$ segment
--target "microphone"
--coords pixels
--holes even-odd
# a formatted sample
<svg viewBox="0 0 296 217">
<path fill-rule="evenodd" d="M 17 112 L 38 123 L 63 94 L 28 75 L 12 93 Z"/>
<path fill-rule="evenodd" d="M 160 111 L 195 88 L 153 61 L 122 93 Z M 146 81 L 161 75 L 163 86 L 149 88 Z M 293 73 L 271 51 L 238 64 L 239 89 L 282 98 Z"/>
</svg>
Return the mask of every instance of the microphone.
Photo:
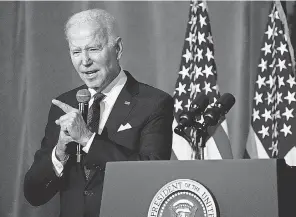
<svg viewBox="0 0 296 217">
<path fill-rule="evenodd" d="M 88 105 L 89 99 L 90 101 L 91 96 L 90 92 L 86 89 L 82 89 L 78 91 L 76 95 L 76 98 L 78 102 L 79 110 L 81 113 L 85 122 L 87 121 Z M 77 154 L 76 152 L 77 158 L 77 163 L 80 163 L 81 161 L 81 146 L 79 143 L 77 146 Z"/>
<path fill-rule="evenodd" d="M 204 112 L 207 107 L 209 103 L 209 99 L 204 93 L 200 93 L 193 101 L 190 106 L 190 108 L 188 112 L 182 112 L 179 117 L 179 122 L 177 127 L 175 127 L 174 132 L 179 135 L 183 137 L 186 135 L 183 128 L 191 126 L 194 124 L 195 118 L 195 117 L 200 116 Z"/>
<path fill-rule="evenodd" d="M 213 107 L 208 109 L 204 114 L 204 121 L 203 126 L 206 127 L 211 126 L 215 126 L 220 121 L 221 117 L 225 116 L 235 103 L 235 98 L 232 94 L 228 93 L 225 93 L 217 100 Z"/>
</svg>

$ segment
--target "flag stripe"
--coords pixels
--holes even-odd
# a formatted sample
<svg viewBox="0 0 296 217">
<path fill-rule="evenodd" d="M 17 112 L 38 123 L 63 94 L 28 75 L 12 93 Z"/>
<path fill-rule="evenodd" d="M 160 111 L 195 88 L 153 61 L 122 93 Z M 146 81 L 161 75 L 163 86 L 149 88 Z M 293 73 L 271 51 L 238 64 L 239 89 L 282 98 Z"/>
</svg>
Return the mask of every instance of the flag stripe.
<svg viewBox="0 0 296 217">
<path fill-rule="evenodd" d="M 170 160 L 178 160 L 178 159 L 174 151 L 172 149 L 171 156 Z"/>
<path fill-rule="evenodd" d="M 218 127 L 217 128 L 213 136 L 214 139 L 216 143 L 218 143 L 217 147 L 219 151 L 222 158 L 223 159 L 233 159 L 233 155 L 232 152 L 228 135 L 227 136 L 225 129 L 224 131 L 223 125 L 226 124 L 226 121 L 222 121 L 224 122 Z"/>
<path fill-rule="evenodd" d="M 253 159 L 254 158 L 269 158 L 269 156 L 260 140 L 257 135 L 254 131 L 252 127 L 250 129 L 247 146 L 248 155 Z"/>
<path fill-rule="evenodd" d="M 246 149 L 243 156 L 243 159 L 250 159 L 250 157 Z"/>
</svg>

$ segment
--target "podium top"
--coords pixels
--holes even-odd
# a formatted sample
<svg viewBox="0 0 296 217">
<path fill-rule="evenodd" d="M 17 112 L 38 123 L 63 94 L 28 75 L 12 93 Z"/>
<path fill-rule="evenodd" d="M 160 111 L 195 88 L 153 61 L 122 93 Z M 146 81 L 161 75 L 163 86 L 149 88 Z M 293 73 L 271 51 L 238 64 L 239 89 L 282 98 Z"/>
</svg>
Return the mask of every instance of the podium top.
<svg viewBox="0 0 296 217">
<path fill-rule="evenodd" d="M 290 213 L 296 213 L 296 206 L 291 198 L 296 197 L 296 171 L 295 167 L 288 166 L 283 159 L 251 159 L 233 160 L 230 159 L 226 160 L 197 160 L 175 161 L 152 161 L 130 162 L 113 162 L 107 163 L 105 177 L 101 210 L 101 217 L 131 217 L 148 216 L 148 210 L 153 199 L 159 190 L 168 183 L 180 179 L 186 179 L 196 181 L 205 187 L 213 196 L 217 204 L 220 216 L 235 217 L 265 216 L 274 217 L 284 216 L 283 217 L 294 216 Z"/>
</svg>

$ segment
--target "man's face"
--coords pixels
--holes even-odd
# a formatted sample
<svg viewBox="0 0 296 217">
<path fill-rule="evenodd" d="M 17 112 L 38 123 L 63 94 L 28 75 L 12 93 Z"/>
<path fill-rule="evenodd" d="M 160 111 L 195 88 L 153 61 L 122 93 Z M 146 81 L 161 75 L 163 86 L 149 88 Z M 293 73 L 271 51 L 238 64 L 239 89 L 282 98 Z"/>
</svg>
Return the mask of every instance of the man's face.
<svg viewBox="0 0 296 217">
<path fill-rule="evenodd" d="M 71 27 L 68 32 L 68 37 L 70 52 L 71 59 L 74 67 L 85 84 L 89 87 L 100 91 L 104 89 L 118 74 L 120 70 L 117 57 L 119 59 L 118 52 L 119 52 L 117 43 L 113 45 L 108 45 L 108 37 L 104 31 L 98 31 L 98 29 L 93 26 L 89 24 L 82 24 L 78 26 Z"/>
</svg>

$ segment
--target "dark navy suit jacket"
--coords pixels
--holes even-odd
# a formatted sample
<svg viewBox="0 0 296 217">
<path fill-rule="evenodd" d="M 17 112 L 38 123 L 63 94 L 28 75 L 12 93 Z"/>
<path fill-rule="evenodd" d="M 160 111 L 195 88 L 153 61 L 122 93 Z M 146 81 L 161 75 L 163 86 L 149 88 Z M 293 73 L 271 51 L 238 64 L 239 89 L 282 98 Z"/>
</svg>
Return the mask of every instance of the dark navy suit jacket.
<svg viewBox="0 0 296 217">
<path fill-rule="evenodd" d="M 96 135 L 88 153 L 83 158 L 83 165 L 79 166 L 76 162 L 76 145 L 69 144 L 67 150 L 71 155 L 64 167 L 63 176 L 57 177 L 54 170 L 51 157 L 53 149 L 57 143 L 59 136 L 60 128 L 54 121 L 64 114 L 62 110 L 53 104 L 50 110 L 44 137 L 41 144 L 41 148 L 36 152 L 32 166 L 26 174 L 24 184 L 24 193 L 26 198 L 32 205 L 37 206 L 44 204 L 50 200 L 56 193 L 60 192 L 60 217 L 98 217 L 99 215 L 106 162 L 115 161 L 170 160 L 172 141 L 173 101 L 171 96 L 162 91 L 137 81 L 126 71 L 127 81 L 117 99 L 108 119 L 101 135 Z M 57 99 L 70 105 L 77 108 L 78 104 L 76 98 L 76 94 L 79 89 L 88 88 L 84 85 L 61 95 Z M 96 172 L 88 182 L 84 177 L 82 166 L 86 166 Z M 118 132 L 117 131 L 121 124 L 125 125 L 127 123 L 131 124 L 132 128 Z"/>
</svg>

